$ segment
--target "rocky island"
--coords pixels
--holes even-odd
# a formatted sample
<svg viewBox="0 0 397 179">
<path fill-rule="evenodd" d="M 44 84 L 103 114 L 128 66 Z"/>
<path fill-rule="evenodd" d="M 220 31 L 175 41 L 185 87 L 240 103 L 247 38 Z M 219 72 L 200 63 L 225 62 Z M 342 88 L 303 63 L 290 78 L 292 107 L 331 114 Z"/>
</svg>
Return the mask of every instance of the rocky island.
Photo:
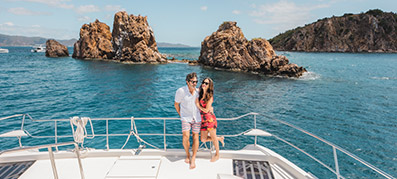
<svg viewBox="0 0 397 179">
<path fill-rule="evenodd" d="M 288 59 L 284 56 L 277 56 L 269 42 L 265 39 L 258 38 L 248 41 L 244 36 L 240 28 L 238 27 L 236 22 L 225 22 L 219 26 L 218 30 L 205 38 L 201 45 L 201 49 L 200 56 L 197 63 L 207 66 L 224 69 L 235 71 L 240 71 L 253 72 L 267 75 L 278 76 L 297 77 L 302 76 L 306 69 L 295 64 L 290 64 Z"/>
<path fill-rule="evenodd" d="M 75 43 L 74 48 L 73 58 L 84 59 L 96 59 L 111 60 L 129 63 L 166 63 L 167 61 L 165 55 L 160 54 L 158 50 L 153 31 L 147 21 L 147 17 L 128 15 L 126 11 L 116 12 L 114 17 L 113 30 L 111 34 L 109 26 L 97 20 L 93 23 L 88 24 L 84 24 L 80 30 L 80 39 Z"/>
<path fill-rule="evenodd" d="M 63 45 L 56 41 L 56 40 L 51 39 L 46 41 L 46 50 L 45 55 L 48 57 L 62 57 L 69 56 L 69 52 L 66 46 Z"/>
<path fill-rule="evenodd" d="M 113 44 L 115 55 L 115 59 L 122 61 L 142 62 L 155 63 L 162 63 L 166 62 L 166 58 L 159 53 L 152 28 L 149 25 L 147 21 L 147 17 L 129 15 L 125 12 L 119 12 L 115 14 L 112 34 Z"/>
<path fill-rule="evenodd" d="M 114 19 L 113 30 L 110 34 L 110 28 L 104 23 L 97 20 L 89 24 L 84 24 L 80 30 L 80 38 L 74 45 L 73 58 L 84 59 L 95 59 L 108 60 L 126 63 L 161 63 L 176 62 L 176 60 L 167 60 L 165 55 L 159 53 L 153 31 L 147 21 L 147 17 L 128 15 L 125 11 L 115 13 Z M 190 66 L 198 64 L 236 71 L 242 71 L 258 73 L 267 75 L 280 76 L 297 77 L 302 76 L 306 69 L 290 63 L 288 59 L 284 56 L 277 56 L 269 42 L 265 39 L 258 38 L 248 41 L 243 34 L 236 22 L 224 22 L 217 31 L 210 36 L 206 37 L 202 43 L 200 55 L 198 61 L 189 61 Z"/>
<path fill-rule="evenodd" d="M 285 51 L 327 52 L 397 52 L 397 14 L 391 12 L 387 13 L 377 9 L 375 10 L 370 10 L 365 13 L 357 14 L 346 14 L 340 17 L 325 18 L 311 24 L 288 31 L 277 36 L 269 40 L 269 41 L 276 50 Z"/>
<path fill-rule="evenodd" d="M 80 30 L 80 37 L 78 41 L 74 45 L 74 51 L 72 57 L 80 59 L 112 59 L 114 55 L 112 44 L 111 42 L 112 36 L 110 32 L 110 27 L 104 23 L 97 20 L 95 22 L 88 24 L 84 24 Z"/>
</svg>

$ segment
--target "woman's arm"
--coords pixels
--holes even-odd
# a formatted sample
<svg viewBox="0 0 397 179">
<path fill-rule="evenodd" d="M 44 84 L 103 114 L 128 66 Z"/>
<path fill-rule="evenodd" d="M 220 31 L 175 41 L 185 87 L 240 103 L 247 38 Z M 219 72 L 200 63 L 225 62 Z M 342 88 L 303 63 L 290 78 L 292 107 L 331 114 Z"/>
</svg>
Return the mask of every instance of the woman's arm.
<svg viewBox="0 0 397 179">
<path fill-rule="evenodd" d="M 206 113 L 208 113 L 204 110 L 207 110 L 201 106 L 199 102 L 199 100 L 197 97 L 195 103 L 196 105 L 199 109 L 200 110 Z"/>
<path fill-rule="evenodd" d="M 198 108 L 205 113 L 212 112 L 213 112 L 212 104 L 213 102 L 213 96 L 208 102 L 206 106 L 206 108 L 204 108 L 198 103 L 198 99 L 197 97 L 196 104 L 197 106 L 198 104 Z"/>
<path fill-rule="evenodd" d="M 206 108 L 206 113 L 211 112 L 213 112 L 213 108 L 212 105 L 213 101 L 213 97 L 211 97 L 207 104 L 205 110 Z"/>
</svg>

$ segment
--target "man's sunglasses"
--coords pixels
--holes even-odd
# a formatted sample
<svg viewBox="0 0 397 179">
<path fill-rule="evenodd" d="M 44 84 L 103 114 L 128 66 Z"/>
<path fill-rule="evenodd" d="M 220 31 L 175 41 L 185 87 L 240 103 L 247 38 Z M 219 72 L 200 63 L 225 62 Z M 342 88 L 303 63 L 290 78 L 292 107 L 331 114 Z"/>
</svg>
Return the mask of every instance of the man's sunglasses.
<svg viewBox="0 0 397 179">
<path fill-rule="evenodd" d="M 197 84 L 199 82 L 197 81 L 191 81 L 193 80 L 189 81 L 194 84 Z"/>
</svg>

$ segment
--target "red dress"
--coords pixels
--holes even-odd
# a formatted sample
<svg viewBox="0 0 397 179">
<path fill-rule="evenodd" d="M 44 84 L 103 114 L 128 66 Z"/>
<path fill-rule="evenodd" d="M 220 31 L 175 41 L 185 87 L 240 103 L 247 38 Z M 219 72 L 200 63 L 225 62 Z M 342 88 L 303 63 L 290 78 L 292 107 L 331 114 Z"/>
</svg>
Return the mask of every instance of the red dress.
<svg viewBox="0 0 397 179">
<path fill-rule="evenodd" d="M 207 131 L 218 128 L 217 127 L 217 121 L 215 116 L 213 112 L 210 112 L 206 113 L 200 110 L 201 118 L 202 119 L 201 126 L 201 131 Z M 207 104 L 203 101 L 205 100 L 200 100 L 200 105 L 205 109 Z"/>
</svg>

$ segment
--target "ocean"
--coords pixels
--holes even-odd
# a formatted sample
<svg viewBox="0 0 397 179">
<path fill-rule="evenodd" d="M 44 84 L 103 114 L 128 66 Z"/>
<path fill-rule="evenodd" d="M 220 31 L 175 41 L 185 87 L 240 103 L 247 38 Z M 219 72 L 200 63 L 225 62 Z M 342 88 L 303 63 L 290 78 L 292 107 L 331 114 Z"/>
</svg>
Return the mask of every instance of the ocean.
<svg viewBox="0 0 397 179">
<path fill-rule="evenodd" d="M 332 168 L 334 167 L 332 148 L 307 135 L 272 120 L 279 119 L 300 127 L 343 148 L 392 175 L 397 177 L 397 54 L 363 53 L 326 53 L 276 52 L 286 56 L 290 61 L 306 68 L 309 72 L 299 79 L 261 76 L 254 74 L 219 70 L 198 66 L 192 66 L 182 63 L 160 64 L 143 64 L 135 65 L 101 61 L 77 60 L 70 57 L 58 58 L 48 58 L 42 53 L 31 53 L 29 47 L 4 47 L 11 51 L 7 54 L 0 54 L 0 117 L 23 113 L 27 113 L 35 119 L 67 119 L 74 116 L 84 116 L 93 118 L 106 117 L 178 117 L 174 107 L 174 96 L 177 89 L 185 85 L 185 76 L 191 72 L 197 72 L 200 81 L 207 76 L 214 80 L 214 108 L 216 116 L 220 118 L 235 117 L 251 112 L 257 112 L 257 127 L 283 138 L 316 157 Z M 310 158 L 293 148 L 272 137 L 258 137 L 258 143 L 273 150 L 319 178 L 337 178 L 333 174 Z M 344 154 L 338 151 L 338 158 L 341 174 L 347 178 L 382 178 L 369 169 L 349 158 Z M 219 121 L 218 135 L 237 134 L 253 127 L 253 117 L 248 117 L 234 121 Z M 160 52 L 179 59 L 197 59 L 200 53 L 200 48 L 159 48 Z M 28 120 L 25 127 L 33 135 L 54 135 L 53 123 L 38 124 Z M 136 121 L 139 133 L 162 133 L 163 127 L 162 121 Z M 226 137 L 224 149 L 240 149 L 254 141 L 252 137 Z M 0 133 L 20 128 L 20 118 L 0 121 Z M 116 133 L 129 133 L 129 121 L 110 123 L 110 129 Z M 0 138 L 0 151 L 9 148 L 18 147 L 18 140 L 13 138 Z M 105 137 L 95 137 L 96 140 L 86 139 L 85 147 L 105 148 Z M 27 146 L 37 144 L 54 143 L 53 139 L 22 138 L 22 143 Z M 181 137 L 167 137 L 167 148 L 182 148 Z M 60 121 L 58 131 L 58 135 L 71 135 L 70 123 Z M 120 148 L 126 140 L 126 136 L 110 138 L 110 148 Z M 180 125 L 178 121 L 168 121 L 167 128 L 168 133 L 180 133 Z M 104 121 L 98 121 L 93 124 L 96 134 L 104 133 Z M 163 148 L 163 137 L 146 136 L 142 138 L 159 143 L 158 147 Z M 131 139 L 126 148 L 137 147 L 135 139 Z M 71 137 L 58 139 L 58 142 L 71 141 Z"/>
</svg>

